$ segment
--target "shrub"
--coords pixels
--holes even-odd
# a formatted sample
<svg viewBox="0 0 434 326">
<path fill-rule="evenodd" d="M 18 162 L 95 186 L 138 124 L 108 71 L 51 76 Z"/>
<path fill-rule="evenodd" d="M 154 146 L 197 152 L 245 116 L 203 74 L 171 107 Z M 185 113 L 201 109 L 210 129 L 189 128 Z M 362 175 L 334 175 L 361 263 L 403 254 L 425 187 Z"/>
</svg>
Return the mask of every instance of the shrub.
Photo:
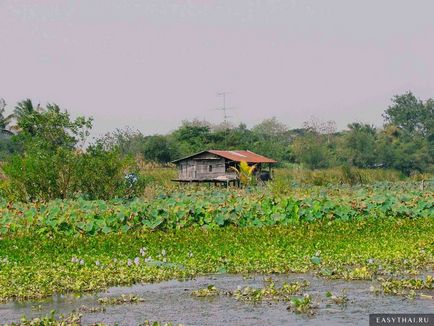
<svg viewBox="0 0 434 326">
<path fill-rule="evenodd" d="M 28 151 L 22 155 L 14 155 L 4 164 L 3 169 L 6 179 L 3 183 L 2 189 L 3 195 L 9 199 L 23 201 L 44 200 L 48 200 L 56 198 L 69 198 L 76 190 L 74 165 L 76 161 L 74 152 L 59 147 L 55 152 L 38 149 Z"/>
<path fill-rule="evenodd" d="M 107 199 L 115 197 L 129 198 L 137 195 L 145 187 L 144 178 L 140 177 L 137 173 L 137 169 L 133 160 L 123 157 L 115 150 L 107 151 L 98 145 L 89 148 L 85 153 L 57 147 L 56 152 L 39 149 L 29 150 L 23 155 L 15 155 L 2 167 L 6 178 L 2 184 L 2 195 L 9 200 L 28 201 L 41 200 L 45 201 L 58 198 L 63 199 L 81 196 L 88 199 Z M 125 176 L 132 173 L 137 174 L 135 182 L 128 182 Z"/>
</svg>

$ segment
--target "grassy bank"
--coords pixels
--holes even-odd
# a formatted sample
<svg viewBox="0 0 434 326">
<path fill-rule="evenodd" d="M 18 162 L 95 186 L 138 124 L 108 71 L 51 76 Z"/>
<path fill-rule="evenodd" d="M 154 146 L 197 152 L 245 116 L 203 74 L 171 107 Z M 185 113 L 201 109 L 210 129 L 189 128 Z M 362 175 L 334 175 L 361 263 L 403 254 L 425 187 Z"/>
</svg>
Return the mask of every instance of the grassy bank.
<svg viewBox="0 0 434 326">
<path fill-rule="evenodd" d="M 0 242 L 0 300 L 40 298 L 57 293 L 99 290 L 109 286 L 187 277 L 199 274 L 220 272 L 239 273 L 277 273 L 313 271 L 327 277 L 336 277 L 348 279 L 369 279 L 379 275 L 412 274 L 425 269 L 432 269 L 434 265 L 434 219 L 428 217 L 415 219 L 407 218 L 402 219 L 390 218 L 380 220 L 369 218 L 357 221 L 319 221 L 298 225 L 255 228 L 239 228 L 231 227 L 215 229 L 196 228 L 166 231 L 141 231 L 92 236 L 30 235 L 3 238 Z"/>
</svg>

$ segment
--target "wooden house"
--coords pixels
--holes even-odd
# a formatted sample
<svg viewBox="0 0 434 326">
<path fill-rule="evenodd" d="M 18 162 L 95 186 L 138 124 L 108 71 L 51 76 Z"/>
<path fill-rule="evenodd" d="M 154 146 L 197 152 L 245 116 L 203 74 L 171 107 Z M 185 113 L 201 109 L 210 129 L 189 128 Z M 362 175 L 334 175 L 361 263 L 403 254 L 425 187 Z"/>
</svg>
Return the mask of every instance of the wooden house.
<svg viewBox="0 0 434 326">
<path fill-rule="evenodd" d="M 185 182 L 222 182 L 227 184 L 233 182 L 234 184 L 239 183 L 237 173 L 230 167 L 237 167 L 240 162 L 244 161 L 251 165 L 256 165 L 255 173 L 258 177 L 262 174 L 267 174 L 271 177 L 271 165 L 277 161 L 247 150 L 232 150 L 228 151 L 220 150 L 207 150 L 173 161 L 178 166 L 178 178 L 172 181 Z M 268 165 L 268 171 L 264 171 L 265 165 Z"/>
</svg>

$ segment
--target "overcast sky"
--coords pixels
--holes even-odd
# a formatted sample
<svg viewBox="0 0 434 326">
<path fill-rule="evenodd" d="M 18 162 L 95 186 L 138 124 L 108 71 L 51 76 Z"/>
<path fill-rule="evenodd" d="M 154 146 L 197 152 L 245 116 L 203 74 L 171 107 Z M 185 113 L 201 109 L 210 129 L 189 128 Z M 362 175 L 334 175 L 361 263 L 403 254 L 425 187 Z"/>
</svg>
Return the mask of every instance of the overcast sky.
<svg viewBox="0 0 434 326">
<path fill-rule="evenodd" d="M 165 133 L 177 127 L 182 120 L 195 118 L 218 122 L 223 119 L 223 112 L 215 110 L 222 104 L 216 92 L 229 91 L 226 105 L 236 108 L 230 112 L 232 123 L 243 121 L 250 126 L 273 115 L 292 128 L 300 127 L 312 115 L 324 120 L 335 120 L 340 129 L 353 120 L 381 125 L 381 114 L 390 102 L 391 96 L 411 90 L 422 99 L 434 96 L 434 1 L 362 0 L 275 1 L 213 0 L 205 1 L 127 0 L 39 1 L 0 0 L 0 96 L 6 99 L 10 110 L 16 102 L 28 97 L 38 103 L 55 102 L 75 115 L 82 114 L 94 116 L 96 134 L 128 125 L 146 134 Z"/>
</svg>

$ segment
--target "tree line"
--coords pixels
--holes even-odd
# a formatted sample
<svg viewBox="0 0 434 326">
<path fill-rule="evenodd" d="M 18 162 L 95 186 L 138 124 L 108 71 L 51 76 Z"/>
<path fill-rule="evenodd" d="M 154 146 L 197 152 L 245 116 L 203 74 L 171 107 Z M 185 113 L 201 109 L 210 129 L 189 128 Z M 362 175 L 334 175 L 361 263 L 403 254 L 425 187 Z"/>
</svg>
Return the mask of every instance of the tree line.
<svg viewBox="0 0 434 326">
<path fill-rule="evenodd" d="M 185 121 L 174 131 L 164 135 L 144 135 L 138 131 L 118 129 L 90 143 L 89 137 L 93 119 L 81 116 L 73 119 L 67 111 L 54 104 L 48 104 L 44 107 L 36 105 L 29 99 L 18 103 L 11 114 L 6 114 L 6 102 L 0 99 L 0 157 L 3 175 L 1 179 L 0 190 L 3 196 L 22 200 L 64 198 L 78 195 L 89 198 L 107 198 L 133 195 L 140 182 L 129 183 L 124 176 L 138 172 L 136 158 L 163 163 L 207 149 L 233 149 L 250 150 L 275 159 L 283 166 L 297 164 L 312 169 L 345 166 L 363 168 L 390 168 L 398 170 L 407 175 L 414 173 L 434 173 L 434 99 L 421 100 L 410 92 L 392 97 L 391 104 L 383 112 L 383 127 L 377 128 L 368 124 L 356 122 L 349 124 L 347 129 L 338 132 L 333 121 L 323 122 L 313 118 L 300 128 L 292 130 L 275 118 L 266 119 L 250 129 L 243 122 L 236 127 L 228 124 L 214 125 L 205 121 Z"/>
<path fill-rule="evenodd" d="M 116 147 L 125 155 L 142 155 L 145 159 L 164 163 L 206 149 L 247 149 L 278 160 L 281 165 L 299 164 L 312 169 L 326 168 L 345 165 L 361 168 L 393 168 L 408 175 L 414 172 L 433 172 L 434 142 L 434 99 L 424 101 L 419 99 L 411 92 L 393 96 L 390 106 L 383 111 L 383 128 L 377 128 L 372 125 L 356 122 L 348 124 L 347 130 L 337 131 L 334 121 L 323 122 L 313 118 L 303 124 L 302 128 L 290 129 L 283 123 L 274 118 L 267 119 L 249 129 L 243 122 L 237 126 L 225 125 L 213 125 L 206 121 L 184 121 L 181 126 L 169 134 L 146 136 L 139 131 L 125 130 L 117 130 L 106 135 L 103 140 L 108 147 Z"/>
</svg>

